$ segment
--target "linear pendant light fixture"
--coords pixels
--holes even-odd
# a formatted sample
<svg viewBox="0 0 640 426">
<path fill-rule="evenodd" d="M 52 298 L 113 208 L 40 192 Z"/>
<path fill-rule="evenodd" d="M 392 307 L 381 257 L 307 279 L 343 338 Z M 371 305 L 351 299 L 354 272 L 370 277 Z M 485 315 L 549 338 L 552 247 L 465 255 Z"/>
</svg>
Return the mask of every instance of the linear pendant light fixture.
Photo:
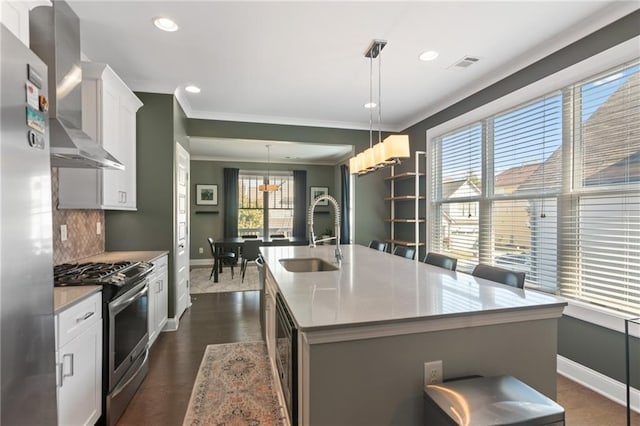
<svg viewBox="0 0 640 426">
<path fill-rule="evenodd" d="M 381 51 L 386 46 L 387 41 L 374 39 L 366 51 L 364 56 L 370 59 L 370 97 L 368 106 L 370 113 L 370 144 L 369 148 L 353 157 L 349 161 L 349 168 L 351 174 L 363 175 L 387 166 L 399 164 L 401 158 L 406 158 L 410 157 L 409 139 L 407 135 L 390 135 L 382 142 L 381 121 Z M 373 101 L 373 60 L 378 58 L 378 100 L 377 104 L 378 114 L 378 143 L 373 144 L 373 109 L 376 105 Z"/>
<path fill-rule="evenodd" d="M 258 191 L 263 192 L 275 192 L 279 190 L 279 185 L 272 184 L 268 183 L 270 182 L 270 145 L 266 145 L 267 150 L 268 152 L 267 173 L 267 184 L 262 184 L 258 186 Z"/>
</svg>

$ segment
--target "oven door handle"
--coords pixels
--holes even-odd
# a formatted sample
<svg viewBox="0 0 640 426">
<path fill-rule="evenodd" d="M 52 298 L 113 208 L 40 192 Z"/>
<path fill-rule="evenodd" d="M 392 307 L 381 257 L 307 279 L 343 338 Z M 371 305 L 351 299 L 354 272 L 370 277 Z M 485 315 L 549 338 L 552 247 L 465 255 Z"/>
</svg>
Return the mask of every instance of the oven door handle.
<svg viewBox="0 0 640 426">
<path fill-rule="evenodd" d="M 111 305 L 111 309 L 116 310 L 121 306 L 126 305 L 128 305 L 133 302 L 137 299 L 148 293 L 148 286 L 146 283 L 143 288 L 138 292 L 136 293 L 131 297 L 127 299 L 123 300 L 118 300 L 114 303 Z"/>
</svg>

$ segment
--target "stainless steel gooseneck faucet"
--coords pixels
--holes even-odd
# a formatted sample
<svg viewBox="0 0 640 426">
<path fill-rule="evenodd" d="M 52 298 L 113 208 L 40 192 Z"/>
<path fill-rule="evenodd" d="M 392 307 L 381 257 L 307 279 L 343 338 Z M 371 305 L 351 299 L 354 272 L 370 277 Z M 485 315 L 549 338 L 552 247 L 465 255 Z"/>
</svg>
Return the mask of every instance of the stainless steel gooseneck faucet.
<svg viewBox="0 0 640 426">
<path fill-rule="evenodd" d="M 316 247 L 316 243 L 336 239 L 336 247 L 335 252 L 336 260 L 339 264 L 342 259 L 342 254 L 340 246 L 340 209 L 337 201 L 332 197 L 328 195 L 323 195 L 316 198 L 310 206 L 308 213 L 308 219 L 310 239 L 310 247 Z M 327 199 L 334 208 L 334 217 L 335 219 L 334 224 L 335 228 L 334 230 L 335 236 L 327 238 L 316 240 L 313 227 L 314 223 L 314 211 L 319 202 Z"/>
</svg>

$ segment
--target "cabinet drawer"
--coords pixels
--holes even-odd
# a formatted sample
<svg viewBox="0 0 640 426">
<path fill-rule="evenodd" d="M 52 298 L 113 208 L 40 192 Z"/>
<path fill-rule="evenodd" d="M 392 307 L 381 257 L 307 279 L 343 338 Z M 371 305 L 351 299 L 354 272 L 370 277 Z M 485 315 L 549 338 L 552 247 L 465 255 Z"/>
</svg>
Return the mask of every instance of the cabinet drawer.
<svg viewBox="0 0 640 426">
<path fill-rule="evenodd" d="M 166 271 L 167 267 L 168 259 L 166 255 L 157 259 L 152 262 L 155 268 L 154 267 L 154 272 L 158 274 L 160 274 Z"/>
<path fill-rule="evenodd" d="M 166 255 L 156 259 L 151 262 L 154 266 L 153 270 L 149 275 L 150 291 L 153 287 L 153 284 L 159 280 L 163 279 L 163 274 L 167 274 L 167 266 L 168 262 Z"/>
<path fill-rule="evenodd" d="M 84 300 L 57 314 L 57 328 L 58 332 L 57 345 L 58 348 L 63 346 L 68 342 L 86 330 L 97 321 L 101 320 L 102 316 L 102 294 L 98 292 Z"/>
</svg>

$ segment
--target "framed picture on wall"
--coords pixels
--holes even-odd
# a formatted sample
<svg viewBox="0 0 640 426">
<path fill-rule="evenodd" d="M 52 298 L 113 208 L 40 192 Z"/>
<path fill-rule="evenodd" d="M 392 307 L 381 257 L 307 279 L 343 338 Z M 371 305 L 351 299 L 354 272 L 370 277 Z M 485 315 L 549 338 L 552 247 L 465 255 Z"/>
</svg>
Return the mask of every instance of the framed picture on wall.
<svg viewBox="0 0 640 426">
<path fill-rule="evenodd" d="M 317 197 L 324 195 L 328 195 L 328 187 L 317 187 L 313 186 L 311 187 L 310 188 L 310 198 L 313 202 Z M 326 200 L 322 200 L 316 205 L 321 206 L 326 206 L 328 205 L 328 201 Z"/>
<path fill-rule="evenodd" d="M 196 184 L 196 205 L 218 205 L 218 184 Z"/>
</svg>

